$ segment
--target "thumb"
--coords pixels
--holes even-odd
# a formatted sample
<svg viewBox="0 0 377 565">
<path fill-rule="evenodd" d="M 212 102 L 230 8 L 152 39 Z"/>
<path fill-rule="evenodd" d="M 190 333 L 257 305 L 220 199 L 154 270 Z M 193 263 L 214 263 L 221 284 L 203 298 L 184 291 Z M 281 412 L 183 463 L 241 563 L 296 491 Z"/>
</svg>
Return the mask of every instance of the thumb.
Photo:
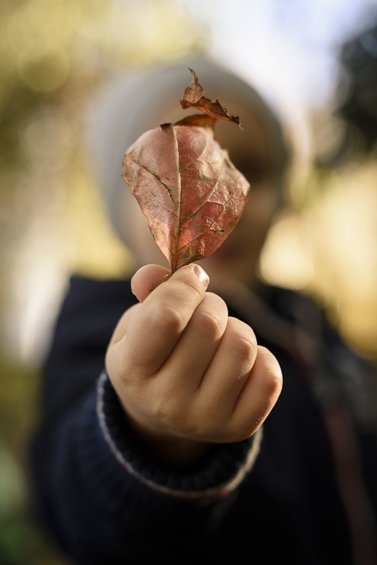
<svg viewBox="0 0 377 565">
<path fill-rule="evenodd" d="M 142 267 L 135 273 L 131 280 L 131 290 L 140 302 L 143 302 L 154 289 L 169 278 L 171 274 L 170 270 L 159 265 L 154 264 L 150 264 Z"/>
</svg>

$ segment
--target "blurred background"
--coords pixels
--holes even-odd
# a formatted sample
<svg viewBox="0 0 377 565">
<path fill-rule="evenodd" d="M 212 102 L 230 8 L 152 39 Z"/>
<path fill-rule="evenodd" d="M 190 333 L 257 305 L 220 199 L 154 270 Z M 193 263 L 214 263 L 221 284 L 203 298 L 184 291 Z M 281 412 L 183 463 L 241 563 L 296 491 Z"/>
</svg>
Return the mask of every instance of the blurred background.
<svg viewBox="0 0 377 565">
<path fill-rule="evenodd" d="M 49 342 L 49 332 L 71 271 L 103 277 L 123 275 L 128 263 L 127 252 L 111 231 L 80 146 L 85 106 L 98 88 L 111 77 L 135 66 L 173 60 L 204 51 L 228 64 L 255 85 L 285 119 L 297 149 L 298 164 L 289 193 L 289 204 L 275 224 L 262 259 L 262 275 L 273 283 L 304 290 L 318 297 L 350 345 L 377 364 L 377 27 L 377 2 L 369 0 L 232 0 L 24 0 L 0 0 L 0 266 L 0 564 L 63 564 L 62 559 L 36 529 L 29 507 L 26 455 L 27 443 L 37 415 L 39 368 Z"/>
</svg>

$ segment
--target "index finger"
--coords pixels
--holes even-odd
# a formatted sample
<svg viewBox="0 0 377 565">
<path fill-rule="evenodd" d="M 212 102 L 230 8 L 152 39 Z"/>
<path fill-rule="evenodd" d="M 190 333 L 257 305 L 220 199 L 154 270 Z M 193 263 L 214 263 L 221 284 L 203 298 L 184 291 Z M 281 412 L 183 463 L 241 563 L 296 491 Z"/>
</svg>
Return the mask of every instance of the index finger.
<svg viewBox="0 0 377 565">
<path fill-rule="evenodd" d="M 152 291 L 160 284 L 170 278 L 171 272 L 167 269 L 159 265 L 149 264 L 138 269 L 131 279 L 131 288 L 133 293 L 141 303 L 143 302 Z"/>
<path fill-rule="evenodd" d="M 128 327 L 124 336 L 125 358 L 133 370 L 142 370 L 143 374 L 153 374 L 161 367 L 175 346 L 191 318 L 193 313 L 202 300 L 209 282 L 209 278 L 205 271 L 197 264 L 191 264 L 177 270 L 167 281 L 162 283 L 150 293 L 143 303 L 139 305 L 137 315 L 133 316 L 132 322 Z"/>
</svg>

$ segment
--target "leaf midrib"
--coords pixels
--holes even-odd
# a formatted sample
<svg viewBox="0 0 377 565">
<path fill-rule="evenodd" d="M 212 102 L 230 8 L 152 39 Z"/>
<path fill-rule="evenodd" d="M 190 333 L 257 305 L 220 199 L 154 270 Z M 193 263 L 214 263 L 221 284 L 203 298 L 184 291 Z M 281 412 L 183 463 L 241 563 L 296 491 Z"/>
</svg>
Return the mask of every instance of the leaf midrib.
<svg viewBox="0 0 377 565">
<path fill-rule="evenodd" d="M 174 242 L 172 255 L 171 269 L 173 274 L 176 270 L 177 264 L 177 252 L 180 229 L 181 224 L 182 202 L 182 188 L 180 167 L 180 163 L 178 141 L 176 133 L 174 127 L 170 126 L 173 133 L 174 146 L 176 166 L 177 176 L 177 212 L 174 229 Z"/>
</svg>

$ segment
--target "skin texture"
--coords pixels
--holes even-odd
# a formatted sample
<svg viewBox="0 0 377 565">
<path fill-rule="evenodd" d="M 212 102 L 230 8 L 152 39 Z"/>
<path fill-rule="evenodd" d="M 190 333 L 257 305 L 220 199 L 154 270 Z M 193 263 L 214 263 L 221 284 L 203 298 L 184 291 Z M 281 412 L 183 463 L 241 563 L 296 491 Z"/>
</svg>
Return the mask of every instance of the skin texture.
<svg viewBox="0 0 377 565">
<path fill-rule="evenodd" d="M 125 313 L 117 325 L 107 351 L 106 365 L 109 376 L 127 415 L 137 434 L 154 456 L 172 465 L 184 466 L 202 454 L 209 443 L 239 441 L 252 435 L 261 425 L 278 399 L 282 385 L 281 369 L 276 359 L 267 349 L 258 346 L 252 327 L 228 315 L 226 304 L 219 295 L 226 285 L 245 285 L 252 288 L 255 283 L 259 257 L 273 218 L 281 202 L 281 178 L 276 178 L 270 148 L 261 123 L 243 112 L 242 116 L 249 125 L 247 139 L 228 123 L 220 143 L 228 149 L 232 161 L 251 182 L 251 190 L 241 219 L 233 232 L 214 255 L 200 262 L 210 277 L 209 282 L 196 263 L 183 267 L 171 276 L 167 261 L 155 243 L 136 200 L 125 187 L 123 203 L 128 246 L 133 254 L 136 266 L 145 265 L 136 272 L 132 280 L 132 290 L 140 302 Z M 170 121 L 168 115 L 159 122 Z"/>
<path fill-rule="evenodd" d="M 252 435 L 266 418 L 280 394 L 282 383 L 281 370 L 275 357 L 266 349 L 257 345 L 254 333 L 248 325 L 235 318 L 229 317 L 225 302 L 218 295 L 206 291 L 209 281 L 204 270 L 198 264 L 191 264 L 180 269 L 171 277 L 169 271 L 157 265 L 148 265 L 139 270 L 132 279 L 132 288 L 140 303 L 126 312 L 116 328 L 107 352 L 106 367 L 116 391 L 136 431 L 158 456 L 176 465 L 185 464 L 201 454 L 207 443 L 240 441 Z"/>
</svg>

